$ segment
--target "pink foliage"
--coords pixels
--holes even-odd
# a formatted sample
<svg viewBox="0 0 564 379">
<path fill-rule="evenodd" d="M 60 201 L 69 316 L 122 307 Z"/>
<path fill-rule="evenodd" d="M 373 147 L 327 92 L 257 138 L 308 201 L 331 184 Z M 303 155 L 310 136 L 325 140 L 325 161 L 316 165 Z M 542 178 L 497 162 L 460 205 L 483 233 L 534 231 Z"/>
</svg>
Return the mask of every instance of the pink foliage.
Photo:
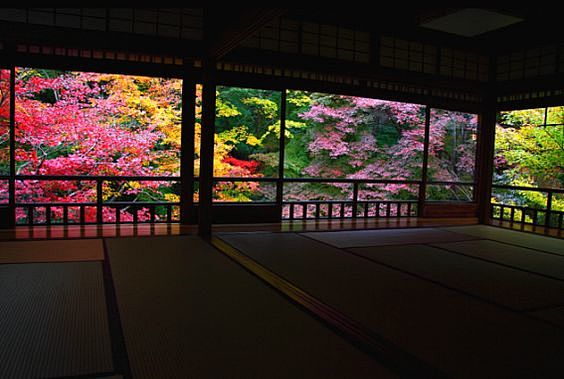
<svg viewBox="0 0 564 379">
<path fill-rule="evenodd" d="M 131 110 L 126 89 L 114 84 L 109 91 L 106 87 L 107 79 L 102 79 L 102 74 L 68 72 L 52 78 L 44 78 L 35 74 L 26 78 L 26 68 L 18 74 L 15 88 L 16 104 L 16 141 L 18 145 L 16 152 L 17 175 L 111 175 L 145 176 L 164 175 L 155 171 L 154 162 L 167 153 L 154 148 L 156 143 L 164 137 L 156 125 L 145 122 L 141 111 L 138 115 L 143 125 L 137 125 L 128 114 Z M 17 191 L 17 202 L 91 202 L 96 200 L 96 188 L 94 184 L 69 180 L 61 181 L 28 181 L 18 182 Z M 165 183 L 155 182 L 142 183 L 145 188 L 156 188 Z M 141 191 L 133 188 L 122 191 L 128 195 L 135 195 Z M 139 212 L 139 220 L 149 219 L 148 212 Z M 131 214 L 122 211 L 122 220 L 127 221 Z M 86 209 L 86 219 L 92 218 L 91 209 Z M 104 217 L 110 219 L 115 216 L 104 213 Z M 52 213 L 55 217 L 59 211 L 55 208 Z M 46 95 L 53 100 L 46 101 Z"/>
<path fill-rule="evenodd" d="M 424 106 L 413 104 L 347 96 L 328 95 L 299 116 L 311 126 L 311 136 L 308 148 L 310 163 L 302 172 L 313 177 L 331 178 L 417 180 L 421 169 L 424 146 Z M 431 157 L 429 170 L 435 180 L 461 181 L 473 175 L 475 147 L 475 136 L 477 128 L 477 116 L 463 113 L 434 110 L 431 120 L 429 153 Z M 398 184 L 384 185 L 366 185 L 360 190 L 359 195 L 368 199 L 384 199 L 402 192 L 417 194 L 417 186 Z M 399 136 L 394 144 L 388 145 L 380 141 L 379 125 L 397 129 Z M 350 189 L 342 188 L 342 193 L 349 193 Z"/>
</svg>

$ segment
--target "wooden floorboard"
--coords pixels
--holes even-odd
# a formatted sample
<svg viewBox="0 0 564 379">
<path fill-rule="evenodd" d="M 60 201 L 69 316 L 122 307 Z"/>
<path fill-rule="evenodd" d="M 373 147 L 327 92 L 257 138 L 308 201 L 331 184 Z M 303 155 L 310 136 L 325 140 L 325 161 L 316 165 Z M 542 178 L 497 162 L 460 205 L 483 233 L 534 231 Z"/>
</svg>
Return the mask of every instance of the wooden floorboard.
<svg viewBox="0 0 564 379">
<path fill-rule="evenodd" d="M 127 224 L 81 225 L 21 226 L 11 229 L 0 230 L 0 241 L 21 240 L 70 239 L 77 239 L 125 237 L 140 237 L 186 235 L 197 235 L 198 229 L 197 225 L 182 225 L 177 223 L 165 224 Z M 214 233 L 225 232 L 265 231 L 274 232 L 295 232 L 376 229 L 468 225 L 477 225 L 477 218 L 451 218 L 439 219 L 433 218 L 429 219 L 419 218 L 390 218 L 368 219 L 360 218 L 358 219 L 307 220 L 284 221 L 277 223 L 245 224 L 222 224 L 214 225 L 212 229 Z"/>
</svg>

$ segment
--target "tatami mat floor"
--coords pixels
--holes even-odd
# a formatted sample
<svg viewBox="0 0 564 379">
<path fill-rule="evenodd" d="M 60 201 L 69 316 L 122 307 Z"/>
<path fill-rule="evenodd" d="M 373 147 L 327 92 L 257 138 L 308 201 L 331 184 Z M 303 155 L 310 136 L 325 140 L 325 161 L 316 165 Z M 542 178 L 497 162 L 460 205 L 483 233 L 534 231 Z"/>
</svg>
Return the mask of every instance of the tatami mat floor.
<svg viewBox="0 0 564 379">
<path fill-rule="evenodd" d="M 216 236 L 277 279 L 267 285 L 253 269 L 221 251 L 187 231 L 159 229 L 163 236 L 115 238 L 115 234 L 89 236 L 85 239 L 0 242 L 0 377 L 125 377 L 146 378 L 179 377 L 335 377 L 394 377 L 406 374 L 385 359 L 388 355 L 381 349 L 365 349 L 354 331 L 324 322 L 326 316 L 358 324 L 384 347 L 404 354 L 448 377 L 550 377 L 564 370 L 564 240 L 479 225 L 455 226 L 440 224 L 434 227 L 380 230 L 322 231 L 304 228 L 294 231 L 225 229 Z M 306 310 L 281 287 L 289 285 L 327 307 Z"/>
</svg>

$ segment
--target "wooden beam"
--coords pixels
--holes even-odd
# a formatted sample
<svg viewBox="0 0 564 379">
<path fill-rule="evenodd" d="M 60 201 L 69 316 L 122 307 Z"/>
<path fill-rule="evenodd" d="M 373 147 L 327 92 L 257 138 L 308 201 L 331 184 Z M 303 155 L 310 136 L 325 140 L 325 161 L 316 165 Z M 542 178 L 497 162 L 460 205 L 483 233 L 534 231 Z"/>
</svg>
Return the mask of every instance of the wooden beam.
<svg viewBox="0 0 564 379">
<path fill-rule="evenodd" d="M 488 86 L 486 81 L 452 78 L 442 75 L 425 73 L 382 67 L 377 62 L 367 63 L 352 62 L 343 60 L 304 55 L 288 54 L 271 51 L 260 50 L 251 48 L 241 48 L 229 55 L 229 62 L 233 64 L 252 64 L 291 69 L 339 75 L 348 75 L 360 78 L 379 81 L 387 81 L 423 85 L 434 88 L 440 88 L 456 90 L 478 94 Z"/>
<path fill-rule="evenodd" d="M 244 41 L 265 25 L 274 19 L 283 15 L 287 10 L 275 8 L 273 9 L 247 9 L 239 10 L 231 9 L 219 11 L 210 9 L 205 11 L 204 22 L 207 24 L 205 28 L 206 32 L 207 47 L 206 51 L 209 58 L 219 60 L 237 47 Z"/>
<path fill-rule="evenodd" d="M 323 81 L 319 80 L 297 78 L 281 76 L 255 74 L 236 71 L 228 72 L 223 72 L 217 71 L 217 83 L 222 85 L 274 90 L 281 90 L 285 88 L 343 95 L 373 98 L 384 100 L 407 102 L 429 105 L 434 108 L 472 113 L 478 113 L 480 109 L 481 103 L 441 97 L 423 93 L 401 92 L 390 89 L 371 88 L 367 86 Z"/>
<path fill-rule="evenodd" d="M 165 55 L 188 57 L 196 59 L 202 56 L 203 50 L 203 43 L 198 40 L 193 40 L 118 32 L 82 30 L 81 29 L 7 22 L 0 22 L 0 33 L 4 41 L 8 41 L 15 46 L 19 43 L 61 47 L 66 48 L 78 48 L 133 52 L 137 53 Z"/>
</svg>

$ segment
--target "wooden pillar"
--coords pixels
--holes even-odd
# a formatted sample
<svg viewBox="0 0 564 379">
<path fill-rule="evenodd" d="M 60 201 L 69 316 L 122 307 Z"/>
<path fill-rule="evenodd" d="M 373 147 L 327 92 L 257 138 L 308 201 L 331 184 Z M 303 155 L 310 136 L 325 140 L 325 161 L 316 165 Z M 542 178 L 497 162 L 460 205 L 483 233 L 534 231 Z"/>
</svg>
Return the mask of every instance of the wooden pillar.
<svg viewBox="0 0 564 379">
<path fill-rule="evenodd" d="M 12 65 L 10 69 L 10 97 L 9 112 L 10 116 L 9 131 L 9 143 L 10 147 L 9 158 L 10 159 L 9 166 L 9 206 L 8 227 L 13 227 L 16 223 L 16 163 L 15 152 L 16 148 L 15 133 L 16 124 L 15 123 L 15 105 L 16 79 L 15 81 L 16 73 L 15 66 Z M 31 212 L 33 212 L 32 208 Z"/>
<path fill-rule="evenodd" d="M 487 223 L 489 219 L 493 169 L 494 148 L 495 138 L 496 113 L 495 106 L 487 105 L 479 115 L 478 146 L 477 162 L 476 167 L 476 200 L 478 204 L 478 217 L 480 223 Z"/>
<path fill-rule="evenodd" d="M 181 179 L 180 202 L 180 220 L 182 224 L 192 223 L 195 221 L 192 216 L 194 203 L 193 199 L 194 181 L 194 169 L 195 129 L 195 115 L 196 85 L 193 80 L 188 79 L 184 74 L 182 88 L 182 109 L 181 132 L 181 140 L 180 175 Z M 188 68 L 185 68 L 186 75 Z"/>
<path fill-rule="evenodd" d="M 285 144 L 286 122 L 286 108 L 287 90 L 281 91 L 280 106 L 280 126 L 279 149 L 278 179 L 277 181 L 276 194 L 276 202 L 282 212 L 283 204 L 283 187 L 285 152 Z"/>
<path fill-rule="evenodd" d="M 215 116 L 216 110 L 216 92 L 215 69 L 214 62 L 210 60 L 205 62 L 203 66 L 202 116 L 201 127 L 200 162 L 199 189 L 198 228 L 198 234 L 206 239 L 211 236 L 212 214 L 213 167 L 214 149 Z"/>
<path fill-rule="evenodd" d="M 421 177 L 418 195 L 417 217 L 424 217 L 424 210 L 426 198 L 426 190 L 428 178 L 428 163 L 429 153 L 430 131 L 430 118 L 431 108 L 428 104 L 425 109 L 425 118 L 424 141 L 423 159 L 422 166 Z"/>
<path fill-rule="evenodd" d="M 495 141 L 495 131 L 497 111 L 496 106 L 496 89 L 495 85 L 496 73 L 496 60 L 494 56 L 490 56 L 489 61 L 488 86 L 482 95 L 483 99 L 482 104 L 481 111 L 479 115 L 477 152 L 475 176 L 476 187 L 474 193 L 475 200 L 478 206 L 478 218 L 480 223 L 488 223 L 490 216 L 490 207 L 493 173 L 493 164 Z"/>
</svg>

